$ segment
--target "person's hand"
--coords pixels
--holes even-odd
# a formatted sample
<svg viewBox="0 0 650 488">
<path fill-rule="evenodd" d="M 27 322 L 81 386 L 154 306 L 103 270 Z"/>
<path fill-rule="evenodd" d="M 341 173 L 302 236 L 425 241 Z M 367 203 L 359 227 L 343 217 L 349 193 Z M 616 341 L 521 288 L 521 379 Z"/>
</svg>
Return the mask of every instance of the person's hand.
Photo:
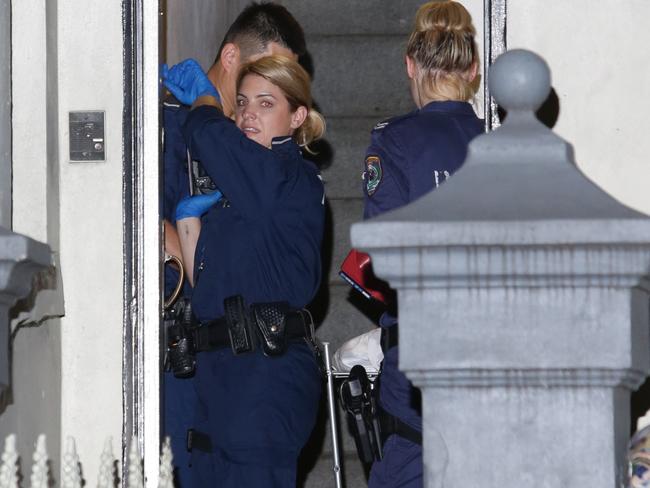
<svg viewBox="0 0 650 488">
<path fill-rule="evenodd" d="M 176 221 L 190 217 L 200 217 L 222 198 L 222 193 L 218 190 L 211 194 L 191 196 L 186 197 L 179 202 L 176 209 Z"/>
<path fill-rule="evenodd" d="M 169 68 L 167 65 L 163 65 L 162 70 L 163 83 L 176 98 L 185 105 L 192 105 L 197 98 L 205 95 L 209 95 L 220 101 L 219 94 L 206 75 L 196 60 L 192 59 L 187 59 Z"/>
</svg>

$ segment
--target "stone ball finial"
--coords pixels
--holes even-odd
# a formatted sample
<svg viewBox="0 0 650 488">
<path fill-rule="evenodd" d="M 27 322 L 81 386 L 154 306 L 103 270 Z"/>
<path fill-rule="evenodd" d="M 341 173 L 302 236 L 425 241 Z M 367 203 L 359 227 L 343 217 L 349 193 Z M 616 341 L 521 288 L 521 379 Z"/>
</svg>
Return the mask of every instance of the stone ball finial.
<svg viewBox="0 0 650 488">
<path fill-rule="evenodd" d="M 549 95 L 551 87 L 551 79 L 550 70 L 544 59 L 531 51 L 520 49 L 516 49 L 507 52 L 497 58 L 489 70 L 489 89 L 498 104 L 508 111 L 535 111 L 542 105 Z"/>
</svg>

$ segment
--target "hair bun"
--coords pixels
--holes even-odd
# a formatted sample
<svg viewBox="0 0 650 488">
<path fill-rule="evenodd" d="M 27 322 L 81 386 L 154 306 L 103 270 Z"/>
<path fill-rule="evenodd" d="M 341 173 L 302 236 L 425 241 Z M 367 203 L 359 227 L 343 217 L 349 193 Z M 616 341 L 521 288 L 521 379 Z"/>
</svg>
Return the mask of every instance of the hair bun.
<svg viewBox="0 0 650 488">
<path fill-rule="evenodd" d="M 309 144 L 323 137 L 326 129 L 326 125 L 324 117 L 319 112 L 313 108 L 310 108 L 304 123 L 296 132 L 296 137 L 298 144 L 304 147 L 308 152 L 312 152 L 309 147 Z"/>
<path fill-rule="evenodd" d="M 422 5 L 417 12 L 415 26 L 415 30 L 419 32 L 435 31 L 474 36 L 476 33 L 471 17 L 467 10 L 459 3 L 452 1 L 442 2 L 436 1 L 432 1 Z"/>
<path fill-rule="evenodd" d="M 414 29 L 408 41 L 406 52 L 407 56 L 415 61 L 419 69 L 418 85 L 421 91 L 427 94 L 427 98 L 433 100 L 469 100 L 475 91 L 475 86 L 471 84 L 478 65 L 478 48 L 474 38 L 476 32 L 469 12 L 459 2 L 449 1 L 431 1 L 422 5 L 417 11 Z"/>
</svg>

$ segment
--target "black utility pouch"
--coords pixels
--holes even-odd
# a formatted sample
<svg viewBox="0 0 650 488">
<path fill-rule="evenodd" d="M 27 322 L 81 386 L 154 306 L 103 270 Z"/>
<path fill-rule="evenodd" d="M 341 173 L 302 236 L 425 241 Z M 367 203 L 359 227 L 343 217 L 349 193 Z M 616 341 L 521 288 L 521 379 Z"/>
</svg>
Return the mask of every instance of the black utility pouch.
<svg viewBox="0 0 650 488">
<path fill-rule="evenodd" d="M 202 165 L 199 161 L 193 160 L 188 149 L 187 156 L 188 172 L 189 176 L 190 194 L 193 196 L 211 194 L 215 192 L 218 188 L 210 177 L 205 171 Z"/>
<path fill-rule="evenodd" d="M 251 334 L 251 329 L 247 312 L 243 298 L 239 295 L 224 299 L 224 316 L 228 329 L 232 349 L 234 354 L 236 355 L 252 351 L 254 347 Z"/>
<path fill-rule="evenodd" d="M 194 375 L 196 364 L 195 350 L 191 334 L 185 327 L 176 324 L 168 328 L 168 356 L 171 370 L 176 378 L 187 378 Z"/>
<path fill-rule="evenodd" d="M 271 303 L 251 304 L 251 314 L 259 333 L 264 353 L 268 356 L 277 356 L 283 354 L 286 350 L 287 346 L 286 333 L 286 319 L 289 308 L 288 303 L 284 302 L 275 302 Z"/>
<path fill-rule="evenodd" d="M 193 330 L 191 306 L 188 299 L 179 299 L 170 311 L 170 317 L 165 320 L 166 327 L 165 328 L 166 333 L 167 355 L 166 361 L 174 375 L 179 378 L 187 378 L 194 375 L 196 363 L 196 357 L 195 346 L 193 338 Z"/>
</svg>

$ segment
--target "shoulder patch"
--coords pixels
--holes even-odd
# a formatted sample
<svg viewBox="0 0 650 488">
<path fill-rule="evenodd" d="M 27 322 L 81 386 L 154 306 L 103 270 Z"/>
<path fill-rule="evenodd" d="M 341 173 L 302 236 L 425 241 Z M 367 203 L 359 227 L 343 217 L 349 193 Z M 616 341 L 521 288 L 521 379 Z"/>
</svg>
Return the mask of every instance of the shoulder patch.
<svg viewBox="0 0 650 488">
<path fill-rule="evenodd" d="M 381 161 L 378 155 L 367 155 L 365 162 L 365 168 L 366 192 L 368 196 L 372 196 L 377 189 L 381 181 L 383 175 L 382 172 Z"/>
</svg>

